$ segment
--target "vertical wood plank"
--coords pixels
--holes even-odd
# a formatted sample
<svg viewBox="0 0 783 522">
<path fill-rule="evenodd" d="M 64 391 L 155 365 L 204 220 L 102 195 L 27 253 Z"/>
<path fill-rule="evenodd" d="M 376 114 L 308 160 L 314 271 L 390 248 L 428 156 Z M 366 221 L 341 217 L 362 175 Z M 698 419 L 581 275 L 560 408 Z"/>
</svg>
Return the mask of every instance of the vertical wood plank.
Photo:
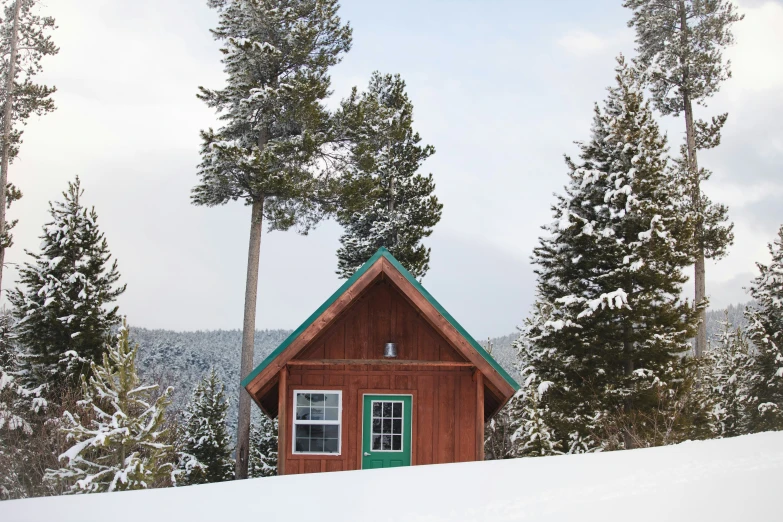
<svg viewBox="0 0 783 522">
<path fill-rule="evenodd" d="M 476 369 L 476 417 L 475 421 L 476 437 L 476 460 L 484 460 L 484 425 L 484 384 L 483 373 Z"/>
<path fill-rule="evenodd" d="M 330 460 L 326 462 L 326 467 L 325 472 L 344 471 L 344 462 L 340 460 Z"/>
<path fill-rule="evenodd" d="M 287 464 L 287 473 L 285 474 L 291 475 L 298 474 L 299 472 L 299 465 L 300 461 L 297 459 L 290 459 Z"/>
<path fill-rule="evenodd" d="M 438 411 L 438 450 L 436 463 L 446 463 L 455 462 L 455 414 L 456 410 L 455 397 L 455 377 L 452 375 L 445 374 L 438 377 L 439 384 Z"/>
<path fill-rule="evenodd" d="M 305 386 L 324 386 L 324 374 L 313 374 L 305 373 L 303 376 L 303 380 L 302 384 Z"/>
<path fill-rule="evenodd" d="M 310 459 L 305 459 L 302 461 L 303 465 L 303 473 L 316 473 L 321 472 L 322 460 Z"/>
<path fill-rule="evenodd" d="M 281 369 L 279 378 L 278 405 L 278 475 L 285 475 L 286 471 L 287 444 L 288 436 L 287 424 L 288 422 L 287 408 L 288 386 L 288 371 L 287 366 Z"/>
<path fill-rule="evenodd" d="M 418 376 L 417 379 L 417 433 L 413 435 L 417 438 L 418 457 L 417 460 L 418 464 L 434 464 L 434 458 L 433 446 L 437 431 L 435 429 L 435 409 L 437 397 L 435 388 L 434 377 L 430 376 Z"/>
<path fill-rule="evenodd" d="M 476 416 L 475 412 L 476 406 L 475 402 L 476 398 L 474 377 L 470 374 L 465 373 L 460 376 L 459 381 L 459 417 L 458 430 L 459 434 L 458 449 L 458 461 L 463 462 L 471 461 L 475 460 L 476 446 L 476 433 L 475 424 Z"/>
</svg>

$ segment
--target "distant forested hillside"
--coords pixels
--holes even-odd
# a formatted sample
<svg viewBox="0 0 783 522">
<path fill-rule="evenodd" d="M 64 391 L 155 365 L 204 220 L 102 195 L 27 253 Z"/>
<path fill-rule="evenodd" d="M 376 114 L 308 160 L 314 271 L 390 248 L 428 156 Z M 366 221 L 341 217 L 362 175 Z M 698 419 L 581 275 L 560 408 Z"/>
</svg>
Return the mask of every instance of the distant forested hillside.
<svg viewBox="0 0 783 522">
<path fill-rule="evenodd" d="M 227 387 L 227 395 L 236 398 L 236 393 L 231 389 L 239 384 L 239 366 L 241 342 L 241 330 L 229 330 L 182 332 L 131 328 L 131 336 L 140 346 L 138 366 L 140 373 L 147 379 L 151 379 L 165 386 L 174 386 L 173 408 L 179 410 L 184 407 L 195 385 L 210 368 L 214 368 Z M 489 339 L 492 355 L 511 376 L 518 380 L 517 356 L 512 344 L 518 336 L 517 332 Z M 743 314 L 746 304 L 730 305 L 726 310 L 712 310 L 707 313 L 707 325 L 708 339 L 716 335 L 720 329 L 719 322 L 724 320 L 727 314 L 730 322 L 736 326 L 745 326 Z M 255 341 L 255 364 L 259 363 L 287 337 L 291 330 L 257 330 Z M 233 426 L 236 421 L 237 404 L 234 398 L 228 415 L 229 423 Z M 487 339 L 479 343 L 487 349 Z"/>
</svg>

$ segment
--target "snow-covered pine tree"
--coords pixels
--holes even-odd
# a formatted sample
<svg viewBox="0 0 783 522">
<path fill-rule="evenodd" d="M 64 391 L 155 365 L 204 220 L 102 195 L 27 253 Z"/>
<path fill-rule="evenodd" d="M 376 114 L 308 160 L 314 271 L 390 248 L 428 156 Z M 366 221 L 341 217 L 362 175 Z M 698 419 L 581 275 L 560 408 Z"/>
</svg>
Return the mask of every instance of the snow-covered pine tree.
<svg viewBox="0 0 783 522">
<path fill-rule="evenodd" d="M 636 40 L 640 63 L 646 70 L 645 77 L 657 109 L 664 115 L 684 116 L 686 131 L 686 141 L 684 149 L 684 186 L 686 190 L 685 210 L 693 229 L 691 250 L 695 263 L 695 306 L 701 305 L 706 297 L 705 258 L 721 258 L 733 240 L 731 228 L 726 226 L 726 208 L 721 206 L 714 206 L 702 195 L 700 185 L 710 174 L 698 167 L 697 150 L 715 147 L 720 143 L 720 131 L 726 120 L 727 114 L 712 118 L 711 122 L 694 120 L 693 103 L 704 105 L 707 99 L 719 91 L 720 83 L 731 76 L 730 61 L 723 61 L 723 50 L 734 42 L 731 25 L 743 18 L 730 0 L 625 0 L 623 6 L 634 11 L 628 26 L 636 28 Z M 705 307 L 701 307 L 695 354 L 699 356 L 707 349 Z"/>
<path fill-rule="evenodd" d="M 177 481 L 188 485 L 226 481 L 233 479 L 233 465 L 231 442 L 226 423 L 226 415 L 229 405 L 225 395 L 224 385 L 218 377 L 216 372 L 213 368 L 209 374 L 204 376 L 193 392 L 190 402 L 183 414 L 184 422 L 179 444 L 180 462 Z"/>
<path fill-rule="evenodd" d="M 529 375 L 523 387 L 517 392 L 515 399 L 519 402 L 518 417 L 518 427 L 511 437 L 511 441 L 515 446 L 515 456 L 520 457 L 549 456 L 563 453 L 560 449 L 561 442 L 557 440 L 553 431 L 547 423 L 550 413 L 546 404 L 541 400 L 551 382 L 537 382 L 534 375 Z"/>
<path fill-rule="evenodd" d="M 64 467 L 57 470 L 47 470 L 47 480 L 63 481 L 70 486 L 69 493 L 89 493 L 150 488 L 167 480 L 174 470 L 171 461 L 174 448 L 162 442 L 164 435 L 164 416 L 172 388 L 156 393 L 158 386 L 140 383 L 135 363 L 139 345 L 130 345 L 127 322 L 123 321 L 115 344 L 109 346 L 100 365 L 92 362 L 89 380 L 81 376 L 83 399 L 79 402 L 80 412 L 64 412 L 62 430 L 74 444 L 58 458 Z"/>
<path fill-rule="evenodd" d="M 727 317 L 721 323 L 720 332 L 705 354 L 704 362 L 701 366 L 701 384 L 705 386 L 715 435 L 721 437 L 732 437 L 748 433 L 747 405 L 751 371 L 751 355 L 747 338 L 741 328 L 732 326 Z"/>
<path fill-rule="evenodd" d="M 751 402 L 750 415 L 750 430 L 754 432 L 783 429 L 783 226 L 781 226 L 775 241 L 768 246 L 771 256 L 771 261 L 768 265 L 757 263 L 760 274 L 754 279 L 749 291 L 756 303 L 746 309 L 746 317 L 748 321 L 748 334 L 755 348 L 752 364 L 752 373 L 749 393 Z"/>
<path fill-rule="evenodd" d="M 271 419 L 262 413 L 260 423 L 253 423 L 251 427 L 250 445 L 249 468 L 248 476 L 252 478 L 265 477 L 277 475 L 278 451 L 278 419 Z"/>
<path fill-rule="evenodd" d="M 208 0 L 208 5 L 218 11 L 219 23 L 212 35 L 222 43 L 224 69 L 228 77 L 226 87 L 218 90 L 202 88 L 199 97 L 219 113 L 224 126 L 202 132 L 201 163 L 199 167 L 200 183 L 193 189 L 192 202 L 198 205 L 217 206 L 239 198 L 252 207 L 242 342 L 241 378 L 252 370 L 260 244 L 263 218 L 268 220 L 270 230 L 287 230 L 296 225 L 304 234 L 331 209 L 337 184 L 329 175 L 336 150 L 330 115 L 323 102 L 330 92 L 329 67 L 338 63 L 351 46 L 351 28 L 339 20 L 337 0 Z M 236 476 L 239 480 L 247 476 L 251 397 L 240 388 Z"/>
<path fill-rule="evenodd" d="M 13 317 L 4 308 L 0 313 L 0 500 L 12 498 L 23 498 L 29 495 L 29 483 L 32 479 L 29 467 L 32 461 L 30 453 L 34 450 L 27 444 L 35 429 L 40 429 L 40 422 L 45 420 L 47 402 L 42 396 L 42 387 L 31 389 L 21 385 L 20 370 L 13 330 Z"/>
<path fill-rule="evenodd" d="M 2 286 L 2 276 L 5 251 L 11 244 L 10 230 L 16 222 L 7 223 L 6 210 L 11 201 L 21 195 L 8 181 L 9 164 L 18 154 L 22 133 L 22 127 L 32 115 L 40 116 L 55 109 L 51 96 L 56 88 L 33 83 L 32 78 L 42 71 L 41 61 L 43 57 L 56 54 L 59 50 L 54 44 L 49 33 L 55 26 L 54 18 L 39 15 L 36 8 L 42 3 L 37 0 L 4 0 L 0 5 L 3 11 L 0 21 L 0 102 L 3 106 L 2 117 L 2 135 L 0 139 L 0 290 Z"/>
<path fill-rule="evenodd" d="M 424 175 L 418 172 L 421 164 L 436 151 L 431 145 L 422 145 L 420 135 L 413 130 L 413 105 L 405 91 L 405 83 L 399 75 L 384 75 L 374 72 L 367 91 L 360 94 L 354 89 L 352 95 L 343 102 L 343 115 L 347 121 L 351 138 L 351 167 L 344 178 L 343 200 L 337 215 L 338 221 L 345 229 L 338 252 L 338 276 L 348 278 L 382 246 L 387 248 L 413 276 L 420 280 L 429 269 L 430 249 L 421 244 L 422 239 L 429 236 L 441 217 L 442 207 L 434 193 L 435 186 L 432 174 Z"/>
<path fill-rule="evenodd" d="M 125 285 L 116 285 L 120 277 L 115 259 L 112 263 L 106 238 L 98 227 L 95 208 L 87 209 L 82 202 L 83 191 L 78 176 L 63 195 L 65 201 L 50 203 L 51 221 L 44 226 L 40 254 L 28 252 L 31 259 L 20 270 L 20 287 L 8 294 L 18 321 L 16 328 L 17 340 L 26 352 L 24 359 L 28 378 L 32 386 L 47 384 L 52 390 L 63 384 L 78 384 L 78 377 L 89 370 L 91 362 L 100 362 L 110 336 L 110 329 L 118 323 L 117 307 L 111 305 L 125 290 Z"/>
<path fill-rule="evenodd" d="M 543 227 L 550 235 L 541 238 L 533 257 L 537 275 L 537 302 L 520 347 L 526 366 L 522 375 L 533 374 L 542 382 L 552 382 L 543 400 L 549 409 L 547 421 L 565 451 L 582 451 L 597 443 L 591 436 L 599 427 L 603 414 L 622 412 L 639 416 L 657 410 L 660 387 L 668 385 L 694 331 L 695 311 L 679 298 L 689 257 L 682 247 L 688 233 L 673 203 L 674 181 L 667 167 L 667 144 L 646 102 L 635 70 L 619 57 L 615 87 L 610 88 L 603 108 L 596 106 L 590 141 L 581 145 L 580 164 L 566 158 L 571 180 L 553 208 L 555 222 Z"/>
</svg>

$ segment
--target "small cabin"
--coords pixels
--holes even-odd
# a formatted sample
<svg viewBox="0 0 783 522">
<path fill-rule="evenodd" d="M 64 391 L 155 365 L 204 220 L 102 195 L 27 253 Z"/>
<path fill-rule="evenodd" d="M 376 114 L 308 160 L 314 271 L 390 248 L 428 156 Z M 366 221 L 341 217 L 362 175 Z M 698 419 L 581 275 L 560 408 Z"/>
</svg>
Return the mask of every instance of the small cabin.
<svg viewBox="0 0 783 522">
<path fill-rule="evenodd" d="M 289 337 L 243 380 L 242 385 L 267 416 L 279 419 L 278 471 L 280 475 L 484 460 L 484 425 L 511 397 L 519 386 L 502 368 L 384 247 L 379 250 Z"/>
</svg>

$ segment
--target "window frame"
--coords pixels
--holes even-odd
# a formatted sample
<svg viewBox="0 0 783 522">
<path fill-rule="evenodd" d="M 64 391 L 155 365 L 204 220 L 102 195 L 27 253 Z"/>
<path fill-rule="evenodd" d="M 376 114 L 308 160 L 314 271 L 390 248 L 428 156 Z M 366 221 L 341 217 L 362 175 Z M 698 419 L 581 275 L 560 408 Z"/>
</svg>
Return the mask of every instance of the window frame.
<svg viewBox="0 0 783 522">
<path fill-rule="evenodd" d="M 342 453 L 342 437 L 343 433 L 342 426 L 342 390 L 328 389 L 313 390 L 307 389 L 303 390 L 293 389 L 292 406 L 292 428 L 291 432 L 292 448 L 292 454 L 304 456 L 310 455 L 329 456 L 340 456 Z M 336 453 L 328 452 L 313 452 L 309 451 L 305 452 L 296 450 L 296 425 L 303 425 L 338 426 L 338 450 Z M 296 419 L 297 399 L 297 394 L 322 394 L 326 395 L 331 394 L 338 395 L 337 420 L 300 420 Z"/>
<path fill-rule="evenodd" d="M 406 450 L 404 448 L 405 422 L 405 404 L 403 400 L 397 399 L 375 400 L 371 399 L 370 402 L 370 436 L 371 452 L 386 453 L 402 453 Z M 396 450 L 392 449 L 387 450 L 379 449 L 372 449 L 372 437 L 377 434 L 373 431 L 372 422 L 375 418 L 373 414 L 373 409 L 375 403 L 382 403 L 401 404 L 401 416 L 399 419 L 401 423 L 401 433 L 397 434 L 400 438 L 400 449 Z M 392 439 L 392 448 L 393 446 L 393 439 L 394 433 L 391 433 Z M 393 417 L 389 420 L 398 420 Z M 384 435 L 383 432 L 377 435 Z"/>
</svg>

